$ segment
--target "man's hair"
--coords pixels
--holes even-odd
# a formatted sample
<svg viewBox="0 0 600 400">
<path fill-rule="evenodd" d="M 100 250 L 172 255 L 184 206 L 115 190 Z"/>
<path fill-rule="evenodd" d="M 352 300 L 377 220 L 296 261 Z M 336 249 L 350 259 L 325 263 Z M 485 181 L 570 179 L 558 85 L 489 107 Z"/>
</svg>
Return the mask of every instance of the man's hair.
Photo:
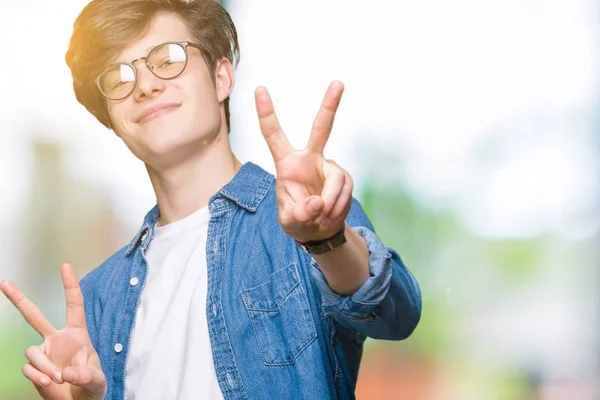
<svg viewBox="0 0 600 400">
<path fill-rule="evenodd" d="M 148 30 L 154 18 L 159 14 L 170 13 L 179 17 L 187 27 L 195 43 L 199 45 L 214 82 L 214 72 L 217 62 L 225 56 L 235 68 L 239 60 L 239 47 L 236 29 L 227 11 L 216 0 L 93 0 L 82 11 L 74 23 L 73 32 L 65 59 L 72 73 L 74 90 L 78 101 L 107 128 L 113 128 L 107 109 L 105 99 L 96 86 L 95 79 L 109 64 L 121 52 L 134 41 L 141 38 Z M 229 96 L 224 102 L 227 127 L 230 132 Z"/>
</svg>

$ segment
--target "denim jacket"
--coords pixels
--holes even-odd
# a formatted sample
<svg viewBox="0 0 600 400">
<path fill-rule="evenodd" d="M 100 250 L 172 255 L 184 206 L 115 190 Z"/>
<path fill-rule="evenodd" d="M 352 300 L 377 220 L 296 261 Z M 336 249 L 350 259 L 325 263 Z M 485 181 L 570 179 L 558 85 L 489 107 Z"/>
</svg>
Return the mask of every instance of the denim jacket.
<svg viewBox="0 0 600 400">
<path fill-rule="evenodd" d="M 246 162 L 229 183 L 209 199 L 210 218 L 206 248 L 208 283 L 206 314 L 216 375 L 225 399 L 353 399 L 364 342 L 367 336 L 375 339 L 400 340 L 410 336 L 420 319 L 421 297 L 418 285 L 395 251 L 384 246 L 358 202 L 354 199 L 346 222 L 366 240 L 370 253 L 370 277 L 352 296 L 343 296 L 331 291 L 315 260 L 285 234 L 278 222 L 275 192 L 275 177 L 254 164 Z M 158 217 L 156 205 L 145 217 L 143 225 L 131 242 L 82 279 L 81 286 L 84 295 L 86 320 L 90 338 L 99 355 L 107 383 L 107 399 L 124 399 L 126 361 L 137 309 L 147 274 L 147 265 L 144 255 Z"/>
</svg>

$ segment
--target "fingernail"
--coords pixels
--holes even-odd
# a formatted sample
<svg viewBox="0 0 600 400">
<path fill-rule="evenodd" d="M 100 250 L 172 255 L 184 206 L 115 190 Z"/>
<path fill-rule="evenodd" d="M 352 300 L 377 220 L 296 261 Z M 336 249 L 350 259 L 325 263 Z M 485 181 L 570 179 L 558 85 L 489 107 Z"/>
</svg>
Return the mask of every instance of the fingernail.
<svg viewBox="0 0 600 400">
<path fill-rule="evenodd" d="M 62 376 L 61 372 L 55 372 L 53 375 L 55 382 L 60 383 L 58 384 L 62 383 Z"/>
<path fill-rule="evenodd" d="M 47 386 L 50 384 L 50 381 L 48 377 L 44 376 L 40 378 L 40 382 L 42 386 L 46 387 Z"/>
<path fill-rule="evenodd" d="M 324 214 L 323 216 L 322 214 L 318 216 L 315 220 L 315 221 L 317 224 L 321 224 L 324 218 Z"/>
</svg>

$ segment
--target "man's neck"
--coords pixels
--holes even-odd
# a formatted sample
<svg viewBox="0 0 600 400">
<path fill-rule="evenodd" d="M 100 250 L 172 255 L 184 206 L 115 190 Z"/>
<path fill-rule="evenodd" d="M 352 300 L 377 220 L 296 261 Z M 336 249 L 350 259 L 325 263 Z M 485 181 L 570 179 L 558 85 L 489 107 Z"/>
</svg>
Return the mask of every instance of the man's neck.
<svg viewBox="0 0 600 400">
<path fill-rule="evenodd" d="M 175 166 L 166 169 L 156 170 L 147 165 L 147 169 L 155 192 L 160 213 L 159 226 L 163 226 L 177 221 L 208 205 L 209 198 L 230 181 L 241 167 L 241 163 L 232 153 L 227 136 L 221 136 L 219 140 L 213 141 L 201 154 L 183 160 Z"/>
</svg>

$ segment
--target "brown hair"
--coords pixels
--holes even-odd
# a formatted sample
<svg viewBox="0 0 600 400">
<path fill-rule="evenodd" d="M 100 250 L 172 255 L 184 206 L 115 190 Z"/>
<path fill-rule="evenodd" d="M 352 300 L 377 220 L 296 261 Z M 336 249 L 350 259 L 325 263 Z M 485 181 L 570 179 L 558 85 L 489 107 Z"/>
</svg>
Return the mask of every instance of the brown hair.
<svg viewBox="0 0 600 400">
<path fill-rule="evenodd" d="M 194 41 L 203 49 L 202 53 L 209 70 L 214 70 L 218 61 L 224 57 L 228 59 L 235 68 L 239 60 L 239 47 L 236 29 L 227 11 L 216 0 L 92 0 L 82 11 L 74 23 L 73 32 L 65 59 L 72 73 L 74 90 L 78 101 L 107 128 L 113 128 L 106 106 L 106 101 L 96 86 L 95 79 L 110 62 L 133 41 L 143 36 L 148 29 L 154 17 L 162 13 L 171 13 L 176 15 L 185 23 Z M 224 102 L 227 127 L 230 132 L 229 96 Z"/>
</svg>

